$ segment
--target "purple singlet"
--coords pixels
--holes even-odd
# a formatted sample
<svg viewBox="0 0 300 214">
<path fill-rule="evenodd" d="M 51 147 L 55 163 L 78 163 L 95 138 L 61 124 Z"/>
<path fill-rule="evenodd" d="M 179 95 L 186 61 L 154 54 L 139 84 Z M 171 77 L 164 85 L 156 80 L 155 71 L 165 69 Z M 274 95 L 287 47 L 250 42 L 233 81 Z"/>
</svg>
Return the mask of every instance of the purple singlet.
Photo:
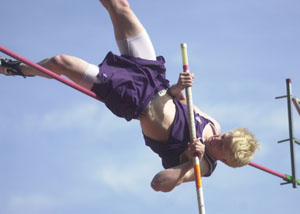
<svg viewBox="0 0 300 214">
<path fill-rule="evenodd" d="M 156 153 L 160 156 L 162 160 L 162 164 L 164 168 L 169 168 L 174 167 L 180 164 L 180 156 L 187 148 L 187 143 L 190 142 L 189 127 L 187 106 L 183 104 L 176 98 L 173 99 L 176 108 L 176 112 L 174 120 L 172 125 L 171 132 L 169 138 L 167 142 L 162 142 L 156 141 L 144 135 L 144 138 L 147 146 L 148 146 Z M 198 114 L 194 113 L 195 118 L 196 132 L 198 138 L 202 139 L 202 134 L 204 129 L 206 125 L 213 124 L 211 121 L 205 118 Z M 205 176 L 210 176 L 214 170 L 216 166 L 216 162 L 211 156 L 208 152 L 205 152 L 204 157 L 207 161 L 209 165 L 209 171 Z"/>
</svg>

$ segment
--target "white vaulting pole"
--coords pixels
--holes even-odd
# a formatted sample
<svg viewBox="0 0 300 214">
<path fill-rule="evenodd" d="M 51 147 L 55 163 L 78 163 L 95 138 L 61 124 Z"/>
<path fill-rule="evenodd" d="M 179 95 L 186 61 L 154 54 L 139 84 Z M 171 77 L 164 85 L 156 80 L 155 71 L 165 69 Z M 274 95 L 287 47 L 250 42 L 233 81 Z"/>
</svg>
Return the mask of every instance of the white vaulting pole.
<svg viewBox="0 0 300 214">
<path fill-rule="evenodd" d="M 204 199 L 202 186 L 202 182 L 200 166 L 200 162 L 199 158 L 197 154 L 194 154 L 193 163 L 194 161 L 194 167 L 195 179 L 197 195 L 198 204 L 199 214 L 205 214 Z M 192 96 L 192 92 L 191 87 L 187 87 L 186 90 L 187 103 L 188 109 L 189 121 L 190 139 L 193 140 L 197 138 L 196 133 L 195 123 L 194 116 L 193 105 Z M 182 54 L 183 70 L 185 72 L 189 72 L 189 68 L 187 52 L 187 44 L 182 42 L 181 47 Z"/>
</svg>

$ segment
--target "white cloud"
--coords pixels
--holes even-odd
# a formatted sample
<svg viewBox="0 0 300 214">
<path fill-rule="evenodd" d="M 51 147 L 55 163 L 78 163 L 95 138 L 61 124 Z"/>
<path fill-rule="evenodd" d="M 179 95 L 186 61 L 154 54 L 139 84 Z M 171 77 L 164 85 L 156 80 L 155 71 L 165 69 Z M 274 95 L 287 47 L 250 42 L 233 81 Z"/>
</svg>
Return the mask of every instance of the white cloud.
<svg viewBox="0 0 300 214">
<path fill-rule="evenodd" d="M 122 163 L 118 162 L 118 159 L 114 159 L 112 156 L 102 157 L 97 162 L 103 163 L 94 167 L 94 169 L 91 173 L 90 178 L 95 181 L 99 182 L 108 187 L 113 191 L 119 193 L 137 193 L 138 195 L 142 195 L 144 191 L 150 191 L 150 183 L 155 173 L 162 169 L 160 166 L 160 161 L 157 157 L 147 150 L 141 150 L 134 154 L 132 153 L 130 154 L 135 156 L 134 159 L 129 159 L 127 163 Z"/>
<path fill-rule="evenodd" d="M 118 118 L 114 115 L 104 106 L 91 102 L 92 103 L 86 102 L 88 103 L 77 103 L 71 106 L 64 106 L 60 109 L 55 109 L 47 112 L 41 115 L 35 114 L 25 115 L 22 122 L 20 124 L 25 130 L 30 131 L 34 130 L 46 132 L 61 132 L 70 130 L 77 131 L 82 133 L 86 131 L 100 135 L 104 133 L 116 132 L 118 130 L 126 130 L 131 128 L 137 124 L 135 123 L 127 123 L 124 119 Z"/>
<path fill-rule="evenodd" d="M 26 195 L 14 195 L 9 198 L 8 201 L 7 207 L 8 213 L 13 214 L 17 214 L 21 213 L 23 214 L 27 214 L 43 213 L 43 209 L 44 210 L 54 206 L 54 201 L 50 198 L 49 197 L 44 195 L 31 193 L 32 194 Z"/>
<path fill-rule="evenodd" d="M 211 114 L 222 124 L 232 127 L 238 127 L 236 126 L 245 127 L 258 127 L 262 129 L 267 133 L 268 129 L 277 132 L 284 132 L 287 128 L 287 118 L 285 114 L 283 114 L 282 109 L 270 108 L 269 106 L 257 105 L 255 103 L 247 102 L 233 101 L 229 102 L 221 101 L 216 104 L 218 105 L 210 106 L 204 106 L 204 108 L 208 109 L 210 114 Z"/>
</svg>

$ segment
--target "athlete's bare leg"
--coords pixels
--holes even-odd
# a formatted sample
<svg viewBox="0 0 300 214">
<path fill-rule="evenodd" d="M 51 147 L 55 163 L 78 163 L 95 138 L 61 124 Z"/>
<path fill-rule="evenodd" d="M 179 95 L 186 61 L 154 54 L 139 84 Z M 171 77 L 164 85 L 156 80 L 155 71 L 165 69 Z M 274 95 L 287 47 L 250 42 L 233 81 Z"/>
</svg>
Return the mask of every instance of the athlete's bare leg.
<svg viewBox="0 0 300 214">
<path fill-rule="evenodd" d="M 130 8 L 130 6 L 127 0 L 99 0 L 102 4 L 107 10 L 110 16 L 113 26 L 116 40 L 120 40 L 133 37 L 139 34 L 145 30 L 143 26 Z M 79 58 L 73 56 L 63 55 L 58 55 L 51 58 L 45 59 L 38 63 L 40 65 L 60 75 L 64 75 L 73 81 L 79 83 L 82 77 L 89 65 L 87 62 Z M 44 77 L 49 78 L 48 76 L 37 70 L 24 64 L 21 64 L 21 69 L 25 76 L 30 75 L 35 75 Z"/>
<path fill-rule="evenodd" d="M 138 19 L 134 13 L 131 9 L 129 4 L 127 0 L 99 0 L 102 4 L 107 10 L 110 16 L 113 26 L 116 40 L 122 40 L 128 38 L 133 37 L 137 35 L 145 30 L 143 26 Z"/>
<path fill-rule="evenodd" d="M 77 83 L 81 80 L 83 74 L 89 65 L 87 62 L 79 58 L 71 56 L 65 55 L 58 55 L 51 58 L 48 58 L 41 61 L 38 64 L 54 72 L 59 75 L 63 75 L 67 77 L 73 81 Z M 50 78 L 49 76 L 25 64 L 21 63 L 20 67 L 25 76 L 35 75 L 36 76 L 40 76 L 48 78 Z"/>
<path fill-rule="evenodd" d="M 116 40 L 121 40 L 133 37 L 145 31 L 145 29 L 131 9 L 127 0 L 99 0 L 102 4 L 107 10 L 110 16 L 113 26 Z M 90 64 L 83 60 L 79 58 L 73 56 L 63 55 L 58 55 L 51 58 L 48 58 L 41 61 L 38 64 L 54 72 L 59 75 L 63 75 L 67 77 L 76 83 L 79 83 Z M 47 75 L 25 64 L 21 63 L 20 66 L 22 73 L 26 76 L 39 76 L 48 78 L 52 78 Z M 0 73 L 6 73 L 1 71 L 0 71 Z M 4 68 L 0 67 L 3 71 Z"/>
</svg>

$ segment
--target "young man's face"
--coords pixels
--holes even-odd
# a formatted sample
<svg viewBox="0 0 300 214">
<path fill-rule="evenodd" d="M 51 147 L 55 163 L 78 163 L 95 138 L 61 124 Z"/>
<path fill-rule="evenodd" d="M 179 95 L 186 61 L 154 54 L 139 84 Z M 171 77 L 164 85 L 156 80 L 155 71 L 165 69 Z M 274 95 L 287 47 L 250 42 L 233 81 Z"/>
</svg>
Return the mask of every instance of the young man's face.
<svg viewBox="0 0 300 214">
<path fill-rule="evenodd" d="M 209 138 L 205 141 L 205 147 L 206 149 L 215 159 L 224 161 L 229 154 L 230 156 L 231 151 L 230 146 L 232 140 L 232 136 L 228 133 L 224 133 L 226 134 L 221 134 L 213 136 Z"/>
</svg>

